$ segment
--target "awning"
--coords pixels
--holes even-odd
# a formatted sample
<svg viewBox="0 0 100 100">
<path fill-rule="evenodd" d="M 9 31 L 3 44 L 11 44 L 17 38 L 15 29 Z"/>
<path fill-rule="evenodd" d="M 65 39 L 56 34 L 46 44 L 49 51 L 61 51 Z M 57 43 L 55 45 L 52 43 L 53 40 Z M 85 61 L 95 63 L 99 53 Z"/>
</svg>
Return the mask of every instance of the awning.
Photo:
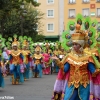
<svg viewBox="0 0 100 100">
<path fill-rule="evenodd" d="M 48 38 L 59 38 L 59 35 L 54 35 L 56 36 L 45 36 L 46 40 Z"/>
</svg>

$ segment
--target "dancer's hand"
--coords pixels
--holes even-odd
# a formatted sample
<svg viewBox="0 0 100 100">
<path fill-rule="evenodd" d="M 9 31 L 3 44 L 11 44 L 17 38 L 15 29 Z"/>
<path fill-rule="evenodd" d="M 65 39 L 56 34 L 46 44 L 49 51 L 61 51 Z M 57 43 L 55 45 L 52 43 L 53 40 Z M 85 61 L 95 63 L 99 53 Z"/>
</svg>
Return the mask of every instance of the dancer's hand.
<svg viewBox="0 0 100 100">
<path fill-rule="evenodd" d="M 58 60 L 59 58 L 55 56 L 51 57 L 52 60 Z"/>
</svg>

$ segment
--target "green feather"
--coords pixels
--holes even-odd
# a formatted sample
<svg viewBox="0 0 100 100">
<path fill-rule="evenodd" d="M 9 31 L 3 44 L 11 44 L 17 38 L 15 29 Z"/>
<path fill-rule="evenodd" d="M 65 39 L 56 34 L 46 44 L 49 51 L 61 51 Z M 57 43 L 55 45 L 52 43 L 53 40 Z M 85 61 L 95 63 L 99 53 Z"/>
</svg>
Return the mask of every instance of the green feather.
<svg viewBox="0 0 100 100">
<path fill-rule="evenodd" d="M 67 30 L 70 30 L 70 25 L 75 25 L 75 22 L 73 21 L 69 21 L 67 25 Z"/>
<path fill-rule="evenodd" d="M 16 38 L 17 38 L 17 34 L 14 34 L 13 37 Z"/>
<path fill-rule="evenodd" d="M 64 31 L 66 32 L 63 32 L 62 36 L 62 40 L 63 40 L 61 44 L 61 45 L 65 50 L 69 50 L 70 48 L 71 47 L 67 46 L 67 44 L 70 40 L 71 39 L 67 39 L 66 36 L 66 35 L 70 35 L 69 31 Z"/>
<path fill-rule="evenodd" d="M 12 38 L 10 37 L 9 36 L 8 41 L 12 42 Z"/>
<path fill-rule="evenodd" d="M 86 17 L 85 19 L 84 17 L 84 23 L 87 22 L 89 23 L 89 28 L 91 25 L 91 18 L 90 17 Z"/>
<path fill-rule="evenodd" d="M 94 20 L 91 21 L 91 27 L 94 22 L 97 26 L 98 22 L 95 18 Z"/>
<path fill-rule="evenodd" d="M 77 14 L 76 19 L 76 23 L 78 19 L 79 19 L 83 20 L 83 15 L 81 14 Z"/>
<path fill-rule="evenodd" d="M 32 38 L 30 37 L 29 36 L 28 41 L 32 41 Z"/>
<path fill-rule="evenodd" d="M 91 43 L 90 48 L 94 48 L 96 46 L 97 42 L 95 38 L 96 36 L 96 29 L 92 27 L 91 26 L 89 30 L 93 33 L 92 37 L 90 37 L 90 40 L 92 40 L 92 45 Z"/>
<path fill-rule="evenodd" d="M 27 39 L 27 36 L 24 36 L 23 38 L 24 40 Z"/>
<path fill-rule="evenodd" d="M 23 40 L 23 37 L 21 36 L 19 36 L 19 40 Z"/>
</svg>

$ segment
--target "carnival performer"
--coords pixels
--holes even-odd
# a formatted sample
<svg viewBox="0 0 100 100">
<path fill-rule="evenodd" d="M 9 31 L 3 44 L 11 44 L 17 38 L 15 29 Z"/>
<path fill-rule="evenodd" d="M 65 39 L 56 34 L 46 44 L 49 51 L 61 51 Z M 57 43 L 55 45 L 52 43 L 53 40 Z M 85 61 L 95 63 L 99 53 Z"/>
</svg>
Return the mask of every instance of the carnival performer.
<svg viewBox="0 0 100 100">
<path fill-rule="evenodd" d="M 97 59 L 98 58 L 97 55 L 93 55 L 92 53 L 90 54 L 86 54 L 88 53 L 84 52 L 85 45 L 87 42 L 88 38 L 84 32 L 80 30 L 80 26 L 78 23 L 76 26 L 76 33 L 73 33 L 71 37 L 72 41 L 72 49 L 70 53 L 66 55 L 64 59 L 61 61 L 56 57 L 51 58 L 54 59 L 55 59 L 58 66 L 59 66 L 60 70 L 58 74 L 58 76 L 54 86 L 54 95 L 52 99 L 53 100 L 100 100 L 100 90 L 99 92 L 100 86 L 100 69 L 100 64 Z"/>
<path fill-rule="evenodd" d="M 36 79 L 39 75 L 40 79 L 42 76 L 42 67 L 43 69 L 42 59 L 43 57 L 41 53 L 41 47 L 38 45 L 35 49 L 35 54 L 33 55 L 34 67 L 34 71 L 33 69 L 34 75 L 34 76 Z"/>
<path fill-rule="evenodd" d="M 44 54 L 43 52 L 43 66 L 44 64 L 43 74 L 47 75 L 50 74 L 50 53 L 49 55 L 48 50 L 47 48 Z"/>
<path fill-rule="evenodd" d="M 23 56 L 20 50 L 18 49 L 19 43 L 15 37 L 13 44 L 12 42 L 12 50 L 10 52 L 9 63 L 10 61 L 10 72 L 12 77 L 11 82 L 12 80 L 12 85 L 16 85 L 20 83 L 19 82 L 23 83 L 24 82 L 23 71 L 24 73 L 23 60 Z"/>
<path fill-rule="evenodd" d="M 59 52 L 57 44 L 56 43 L 55 51 L 54 49 L 53 55 L 59 58 Z M 53 72 L 54 72 L 58 73 L 59 69 L 59 68 L 55 62 L 55 61 L 52 62 L 54 63 Z"/>
<path fill-rule="evenodd" d="M 4 88 L 5 87 L 4 76 L 6 73 L 5 74 L 6 70 L 6 66 L 5 68 L 6 64 L 6 61 L 4 64 L 4 60 L 3 62 L 2 58 L 0 54 L 0 87 Z"/>
<path fill-rule="evenodd" d="M 29 79 L 30 65 L 30 60 L 31 54 L 29 50 L 28 49 L 28 44 L 27 40 L 24 40 L 23 45 L 23 47 L 22 54 L 24 58 L 23 62 L 25 67 L 24 77 L 24 81 L 25 80 Z"/>
</svg>

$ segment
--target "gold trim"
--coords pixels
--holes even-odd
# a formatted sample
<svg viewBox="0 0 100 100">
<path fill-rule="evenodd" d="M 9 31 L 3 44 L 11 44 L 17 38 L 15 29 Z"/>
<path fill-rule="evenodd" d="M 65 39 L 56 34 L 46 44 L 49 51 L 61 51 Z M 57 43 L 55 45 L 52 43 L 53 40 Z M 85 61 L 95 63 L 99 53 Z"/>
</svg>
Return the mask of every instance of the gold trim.
<svg viewBox="0 0 100 100">
<path fill-rule="evenodd" d="M 70 57 L 73 61 L 80 62 L 88 61 L 89 57 L 91 57 L 91 56 L 83 53 L 83 54 L 79 56 L 76 54 L 69 53 L 68 56 L 69 59 Z"/>
<path fill-rule="evenodd" d="M 80 100 L 82 100 L 80 95 L 79 94 L 79 87 L 78 90 L 78 95 Z"/>
<path fill-rule="evenodd" d="M 68 100 L 70 100 L 74 92 L 75 88 L 74 86 L 73 89 L 73 90 L 71 95 Z"/>
</svg>

